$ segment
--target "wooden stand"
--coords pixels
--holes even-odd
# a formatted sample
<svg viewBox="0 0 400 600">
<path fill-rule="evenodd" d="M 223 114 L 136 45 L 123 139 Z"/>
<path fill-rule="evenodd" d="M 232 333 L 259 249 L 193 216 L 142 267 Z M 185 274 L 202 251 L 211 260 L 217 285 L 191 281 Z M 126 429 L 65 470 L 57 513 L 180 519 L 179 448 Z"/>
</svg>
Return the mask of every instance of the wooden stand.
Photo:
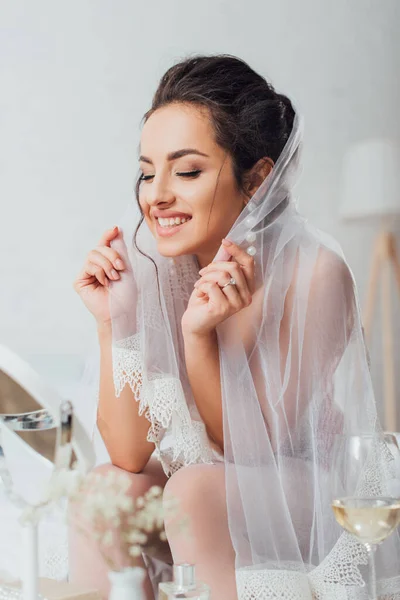
<svg viewBox="0 0 400 600">
<path fill-rule="evenodd" d="M 368 344 L 371 338 L 371 328 L 375 304 L 377 287 L 380 286 L 381 292 L 381 314 L 384 381 L 384 428 L 388 431 L 393 432 L 397 431 L 397 412 L 395 386 L 392 309 L 391 302 L 391 269 L 393 269 L 400 297 L 400 262 L 397 254 L 395 238 L 390 231 L 382 231 L 376 238 L 373 251 L 371 268 L 366 300 L 364 318 L 364 329 Z"/>
</svg>

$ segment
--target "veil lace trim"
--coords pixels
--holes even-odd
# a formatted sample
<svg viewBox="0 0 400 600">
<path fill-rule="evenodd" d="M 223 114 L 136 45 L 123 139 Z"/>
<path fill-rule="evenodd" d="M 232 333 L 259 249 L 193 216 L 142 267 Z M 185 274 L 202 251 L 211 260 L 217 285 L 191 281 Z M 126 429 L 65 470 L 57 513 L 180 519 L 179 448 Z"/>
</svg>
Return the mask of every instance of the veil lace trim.
<svg viewBox="0 0 400 600">
<path fill-rule="evenodd" d="M 249 337 L 257 342 L 252 348 L 238 335 L 236 318 L 222 326 L 219 338 L 224 435 L 225 471 L 226 498 L 231 539 L 236 555 L 236 573 L 240 600 L 276 598 L 314 600 L 365 600 L 366 590 L 362 576 L 366 562 L 365 550 L 357 541 L 333 527 L 327 476 L 331 465 L 333 435 L 338 433 L 379 431 L 354 279 L 337 242 L 307 223 L 298 213 L 291 193 L 297 179 L 302 143 L 302 120 L 297 114 L 289 138 L 270 175 L 265 179 L 229 231 L 228 238 L 256 258 L 256 281 L 264 288 L 260 304 L 254 303 L 248 313 Z M 200 267 L 191 255 L 169 258 L 159 254 L 156 242 L 145 222 L 138 235 L 140 252 L 131 244 L 138 215 L 128 212 L 120 237 L 111 246 L 125 258 L 129 268 L 120 281 L 111 284 L 110 308 L 113 324 L 113 366 L 116 397 L 128 382 L 138 403 L 139 412 L 150 420 L 148 438 L 154 445 L 167 475 L 189 464 L 214 462 L 212 448 L 191 393 L 186 393 L 186 379 L 180 380 L 184 346 L 181 322 Z M 376 574 L 384 597 L 400 600 L 400 579 L 398 571 L 399 541 L 392 536 L 381 548 L 382 561 Z M 377 448 L 356 492 L 380 495 L 380 485 L 391 481 L 392 465 L 381 466 L 381 448 Z M 286 458 L 304 461 L 304 472 L 296 469 L 297 481 L 287 476 Z M 272 547 L 276 546 L 276 565 L 266 561 Z M 297 565 L 284 560 L 286 556 L 299 556 Z M 221 247 L 213 261 L 225 260 Z M 316 540 L 332 543 L 315 547 Z M 148 257 L 156 263 L 157 273 L 149 263 Z M 310 481 L 310 495 L 303 494 Z M 309 517 L 316 526 L 309 530 Z M 310 557 L 306 564 L 300 555 Z"/>
<path fill-rule="evenodd" d="M 141 350 L 140 335 L 136 334 L 113 344 L 113 373 L 116 397 L 119 397 L 126 384 L 130 386 L 135 398 L 139 403 L 139 415 L 144 414 L 150 423 L 147 440 L 155 444 L 158 457 L 167 475 L 171 474 L 180 468 L 191 464 L 204 463 L 212 464 L 213 453 L 208 441 L 204 423 L 192 420 L 180 381 L 175 377 L 163 374 L 151 373 L 145 374 Z M 168 435 L 171 444 L 162 448 L 162 442 Z"/>
<path fill-rule="evenodd" d="M 353 536 L 344 531 L 333 548 L 322 562 L 316 567 L 311 568 L 308 573 L 303 572 L 303 564 L 290 563 L 275 565 L 270 564 L 264 568 L 249 568 L 237 569 L 236 576 L 239 600 L 259 600 L 281 598 L 289 600 L 347 600 L 351 598 L 356 600 L 365 598 L 365 583 L 359 567 L 368 564 L 368 556 L 365 546 Z M 360 493 L 373 491 L 374 495 L 384 495 L 381 477 L 373 458 L 362 479 Z M 399 592 L 400 576 L 378 582 L 378 587 L 382 600 L 400 600 Z M 379 446 L 376 450 L 382 453 L 385 460 L 380 463 L 380 468 L 384 468 L 388 480 L 395 477 L 392 463 L 394 459 L 388 450 Z"/>
<path fill-rule="evenodd" d="M 273 600 L 277 599 L 294 600 L 312 600 L 312 594 L 309 582 L 305 574 L 295 570 L 275 569 L 240 569 L 236 571 L 236 577 L 238 596 L 240 600 Z"/>
<path fill-rule="evenodd" d="M 365 600 L 365 583 L 360 571 L 359 566 L 368 564 L 368 556 L 365 548 L 358 540 L 345 531 L 332 550 L 323 562 L 318 566 L 305 573 L 303 564 L 289 563 L 281 563 L 278 569 L 276 564 L 258 568 L 247 568 L 237 569 L 236 577 L 239 600 L 265 600 L 269 599 L 302 600 Z M 378 583 L 379 597 L 383 600 L 399 600 L 400 596 L 397 591 L 400 583 L 400 576 Z"/>
</svg>

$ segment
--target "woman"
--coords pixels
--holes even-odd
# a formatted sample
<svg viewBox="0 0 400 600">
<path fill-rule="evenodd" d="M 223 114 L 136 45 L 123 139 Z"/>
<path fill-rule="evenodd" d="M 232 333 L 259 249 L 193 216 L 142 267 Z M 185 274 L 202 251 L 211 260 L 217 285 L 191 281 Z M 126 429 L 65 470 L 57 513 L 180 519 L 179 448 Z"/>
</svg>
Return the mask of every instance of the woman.
<svg viewBox="0 0 400 600">
<path fill-rule="evenodd" d="M 164 562 L 195 562 L 198 578 L 210 585 L 214 599 L 357 597 L 365 555 L 364 548 L 342 533 L 330 510 L 329 470 L 333 436 L 357 426 L 362 432 L 376 429 L 376 414 L 352 275 L 335 242 L 308 224 L 298 213 L 291 192 L 297 172 L 302 134 L 301 121 L 288 98 L 276 92 L 266 80 L 237 58 L 224 55 L 192 57 L 172 67 L 162 78 L 144 122 L 140 147 L 140 176 L 136 187 L 140 216 L 128 215 L 122 227 L 107 231 L 87 259 L 74 287 L 97 321 L 101 358 L 97 425 L 113 463 L 100 470 L 122 469 L 130 473 L 134 497 L 155 483 L 165 486 L 165 493 L 177 496 L 191 523 L 192 537 L 179 536 L 167 527 L 169 558 L 159 549 Z M 96 561 L 96 552 L 74 542 L 71 554 L 71 578 L 91 583 L 107 593 L 105 567 Z M 395 594 L 400 592 L 398 536 L 392 536 L 378 565 L 378 574 Z M 148 580 L 147 597 L 153 598 Z"/>
</svg>

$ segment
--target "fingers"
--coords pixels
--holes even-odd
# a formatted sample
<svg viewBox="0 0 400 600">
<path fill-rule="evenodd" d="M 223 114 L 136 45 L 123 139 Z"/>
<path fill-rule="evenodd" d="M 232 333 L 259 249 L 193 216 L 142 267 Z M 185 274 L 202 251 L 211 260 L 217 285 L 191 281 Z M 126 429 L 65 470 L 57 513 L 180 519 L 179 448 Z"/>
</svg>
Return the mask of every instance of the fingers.
<svg viewBox="0 0 400 600">
<path fill-rule="evenodd" d="M 239 311 L 247 305 L 243 300 L 236 286 L 232 285 L 229 285 L 222 289 L 218 284 L 212 281 L 203 281 L 196 289 L 197 293 L 201 298 L 204 294 L 208 296 L 210 301 L 218 311 L 222 313 L 231 312 L 232 314 Z"/>
<path fill-rule="evenodd" d="M 121 278 L 119 272 L 125 269 L 125 264 L 116 250 L 110 247 L 111 242 L 119 233 L 118 226 L 106 231 L 100 239 L 100 245 L 96 248 L 90 251 L 87 257 L 85 264 L 81 273 L 76 281 L 90 283 L 93 278 L 93 283 L 97 280 L 102 286 L 108 286 L 110 280 L 115 281 Z"/>
<path fill-rule="evenodd" d="M 233 258 L 241 267 L 244 273 L 248 283 L 249 287 L 251 293 L 254 293 L 255 285 L 255 262 L 254 257 L 249 255 L 246 250 L 243 249 L 239 246 L 228 240 L 225 239 L 221 241 L 223 247 Z"/>
<path fill-rule="evenodd" d="M 110 280 L 117 280 L 121 278 L 118 272 L 114 267 L 112 262 L 98 250 L 96 249 L 89 252 L 87 259 L 87 265 L 94 265 L 102 269 Z"/>
<path fill-rule="evenodd" d="M 88 261 L 85 265 L 84 272 L 85 276 L 89 275 L 95 278 L 102 285 L 108 287 L 109 285 L 109 281 L 105 272 L 103 268 L 96 264 L 92 263 Z"/>
<path fill-rule="evenodd" d="M 212 282 L 218 284 L 221 288 L 224 286 L 222 291 L 225 293 L 232 292 L 227 288 L 235 288 L 240 296 L 243 305 L 247 306 L 251 303 L 252 297 L 245 277 L 240 267 L 237 263 L 226 263 L 225 269 L 218 269 L 217 266 L 220 266 L 220 263 L 215 263 L 215 269 L 212 269 L 212 265 L 210 265 L 210 269 L 206 270 L 199 281 L 194 284 L 194 288 L 199 288 L 200 285 L 205 282 Z M 236 286 L 229 285 L 225 286 L 233 278 L 236 282 Z"/>
<path fill-rule="evenodd" d="M 234 260 L 224 261 L 216 261 L 211 263 L 205 268 L 200 270 L 199 273 L 202 277 L 214 270 L 225 270 L 235 279 L 242 294 L 244 300 L 246 300 L 248 293 L 253 294 L 255 290 L 255 262 L 253 257 L 251 256 L 244 250 L 235 244 L 226 240 L 223 240 L 224 245 L 226 242 L 227 253 L 229 248 L 229 253 Z M 217 282 L 221 284 L 223 282 Z M 245 281 L 247 285 L 244 284 Z"/>
<path fill-rule="evenodd" d="M 95 250 L 103 255 L 112 265 L 117 271 L 125 270 L 125 264 L 118 252 L 114 249 L 106 246 L 98 246 Z"/>
<path fill-rule="evenodd" d="M 99 241 L 99 246 L 106 246 L 110 247 L 110 244 L 113 239 L 119 234 L 119 229 L 116 225 L 115 227 L 104 232 Z"/>
<path fill-rule="evenodd" d="M 195 292 L 200 296 L 207 296 L 209 300 L 210 309 L 213 311 L 225 316 L 225 314 L 229 312 L 230 304 L 228 298 L 222 291 L 220 287 L 216 284 L 212 282 L 204 282 Z"/>
</svg>

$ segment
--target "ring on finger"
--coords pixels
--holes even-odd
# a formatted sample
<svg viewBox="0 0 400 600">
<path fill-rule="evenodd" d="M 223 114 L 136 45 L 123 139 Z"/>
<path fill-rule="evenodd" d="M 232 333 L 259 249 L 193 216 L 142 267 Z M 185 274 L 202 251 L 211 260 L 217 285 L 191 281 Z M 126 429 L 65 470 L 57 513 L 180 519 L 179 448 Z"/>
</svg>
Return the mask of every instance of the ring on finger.
<svg viewBox="0 0 400 600">
<path fill-rule="evenodd" d="M 221 289 L 223 289 L 228 286 L 231 285 L 236 286 L 236 280 L 232 277 L 228 282 L 221 286 L 220 285 Z"/>
</svg>

